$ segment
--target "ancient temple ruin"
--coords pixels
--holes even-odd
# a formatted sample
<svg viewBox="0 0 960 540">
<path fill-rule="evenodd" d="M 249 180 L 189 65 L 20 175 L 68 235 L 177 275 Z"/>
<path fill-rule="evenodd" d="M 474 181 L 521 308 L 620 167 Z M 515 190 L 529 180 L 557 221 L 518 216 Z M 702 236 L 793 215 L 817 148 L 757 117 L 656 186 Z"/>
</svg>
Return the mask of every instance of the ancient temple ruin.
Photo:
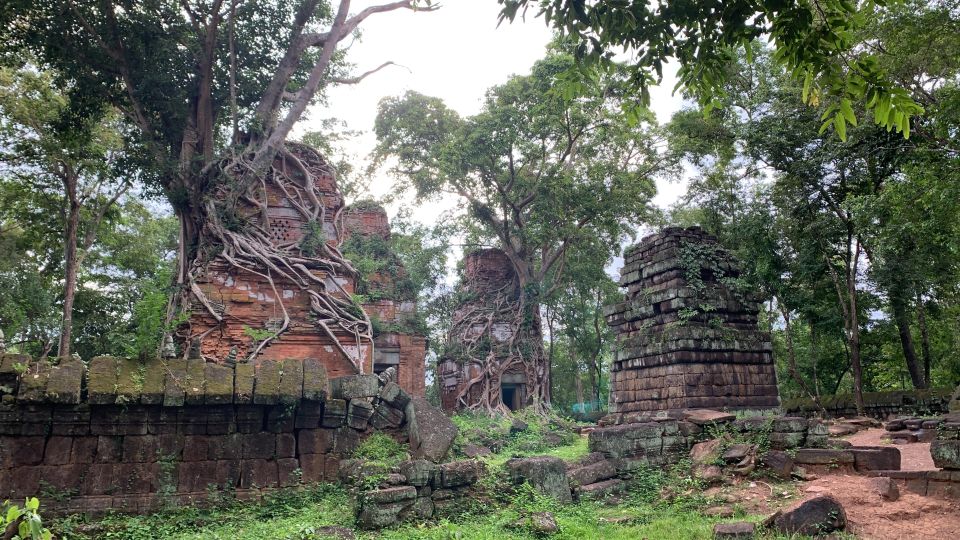
<svg viewBox="0 0 960 540">
<path fill-rule="evenodd" d="M 778 407 L 779 401 L 770 335 L 757 329 L 759 303 L 740 284 L 737 263 L 718 243 L 716 238 L 696 227 L 686 228 L 669 228 L 645 238 L 625 253 L 620 285 L 627 288 L 626 301 L 605 308 L 608 323 L 617 333 L 614 360 L 611 369 L 610 413 L 618 413 L 701 408 L 724 409 L 758 409 Z"/>
<path fill-rule="evenodd" d="M 464 263 L 464 277 L 458 293 L 458 303 L 453 315 L 445 351 L 438 366 L 442 409 L 452 411 L 467 408 L 498 408 L 501 404 L 506 408 L 516 410 L 526 405 L 528 400 L 528 373 L 523 361 L 524 343 L 532 339 L 542 339 L 539 335 L 533 336 L 530 328 L 523 328 L 522 317 L 518 317 L 521 291 L 514 269 L 508 257 L 502 250 L 493 248 L 474 251 L 466 255 Z"/>
<path fill-rule="evenodd" d="M 374 341 L 373 372 L 379 374 L 391 367 L 396 368 L 398 385 L 412 395 L 421 396 L 425 395 L 425 368 L 426 342 L 425 329 L 419 328 L 416 301 L 417 293 L 408 279 L 406 269 L 390 245 L 391 231 L 386 211 L 378 204 L 362 202 L 348 207 L 343 214 L 344 243 L 342 248 L 361 273 L 355 289 L 363 299 L 363 308 L 372 321 Z"/>
<path fill-rule="evenodd" d="M 267 241 L 271 249 L 299 256 L 304 262 L 287 275 L 309 278 L 298 282 L 279 275 L 287 261 L 271 269 L 257 260 L 247 262 L 228 259 L 225 253 L 217 254 L 196 277 L 196 286 L 210 305 L 204 305 L 195 299 L 188 319 L 177 332 L 183 356 L 199 342 L 199 356 L 216 363 L 275 361 L 287 359 L 317 359 L 324 365 L 331 377 L 373 372 L 373 345 L 365 315 L 351 300 L 358 278 L 348 264 L 311 264 L 310 255 L 326 249 L 336 251 L 343 238 L 340 224 L 344 201 L 336 183 L 334 170 L 319 154 L 306 147 L 291 145 L 294 151 L 286 157 L 278 157 L 273 169 L 285 171 L 302 182 L 309 176 L 295 173 L 302 166 L 315 181 L 315 191 L 283 181 L 275 174 L 262 186 L 267 204 L 245 199 L 236 202 L 236 216 L 247 223 L 244 234 L 258 235 L 252 241 Z M 342 313 L 352 313 L 353 321 L 344 321 Z"/>
</svg>

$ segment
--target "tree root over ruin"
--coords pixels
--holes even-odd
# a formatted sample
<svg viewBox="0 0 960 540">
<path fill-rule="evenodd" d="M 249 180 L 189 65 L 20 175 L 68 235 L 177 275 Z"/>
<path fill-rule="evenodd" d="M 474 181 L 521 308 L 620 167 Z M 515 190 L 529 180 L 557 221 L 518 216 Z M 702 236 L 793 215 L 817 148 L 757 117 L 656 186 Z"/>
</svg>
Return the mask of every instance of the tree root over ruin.
<svg viewBox="0 0 960 540">
<path fill-rule="evenodd" d="M 514 286 L 511 282 L 479 302 L 467 303 L 454 313 L 448 340 L 446 360 L 458 364 L 460 382 L 457 387 L 455 399 L 456 408 L 482 412 L 492 415 L 510 414 L 510 408 L 502 402 L 501 378 L 508 372 L 522 372 L 525 378 L 526 396 L 525 406 L 541 414 L 547 414 L 549 410 L 548 366 L 544 350 L 537 303 L 528 301 L 521 293 L 519 300 L 512 293 Z M 508 325 L 509 333 L 502 327 Z"/>
<path fill-rule="evenodd" d="M 372 324 L 365 313 L 335 279 L 324 279 L 325 276 L 358 276 L 357 272 L 336 247 L 327 242 L 323 227 L 325 222 L 332 222 L 339 239 L 342 204 L 338 205 L 337 215 L 329 216 L 323 197 L 341 197 L 339 193 L 322 193 L 317 185 L 319 178 L 336 174 L 318 152 L 305 145 L 287 142 L 265 174 L 257 174 L 242 155 L 226 158 L 207 167 L 205 174 L 209 190 L 191 217 L 180 212 L 182 234 L 194 223 L 196 232 L 194 242 L 181 240 L 181 245 L 194 246 L 188 251 L 181 247 L 178 278 L 179 294 L 174 296 L 168 310 L 168 324 L 182 314 L 203 310 L 220 324 L 202 332 L 195 331 L 188 320 L 177 327 L 176 336 L 186 357 L 192 342 L 223 328 L 226 323 L 224 309 L 208 298 L 199 285 L 214 260 L 225 262 L 231 268 L 258 276 L 271 286 L 274 298 L 282 313 L 282 322 L 270 331 L 269 337 L 259 340 L 246 356 L 247 361 L 255 359 L 268 344 L 277 339 L 291 327 L 291 318 L 276 280 L 283 280 L 285 287 L 294 286 L 309 295 L 312 322 L 357 369 L 362 372 L 362 345 L 372 346 Z M 285 242 L 271 239 L 267 211 L 268 187 L 278 190 L 308 225 L 303 238 Z M 337 331 L 351 335 L 356 344 L 356 354 L 351 354 L 335 335 Z M 215 362 L 223 359 L 205 358 Z"/>
</svg>

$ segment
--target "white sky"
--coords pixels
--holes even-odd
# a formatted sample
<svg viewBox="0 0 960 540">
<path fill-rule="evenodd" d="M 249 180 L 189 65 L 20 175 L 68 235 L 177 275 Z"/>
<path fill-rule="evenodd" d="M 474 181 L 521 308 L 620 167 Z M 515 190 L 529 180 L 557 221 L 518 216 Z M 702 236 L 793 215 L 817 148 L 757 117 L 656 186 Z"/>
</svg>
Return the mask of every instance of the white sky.
<svg viewBox="0 0 960 540">
<path fill-rule="evenodd" d="M 374 15 L 361 26 L 362 40 L 351 45 L 348 59 L 355 64 L 357 73 L 362 73 L 389 60 L 405 67 L 389 67 L 369 77 L 357 85 L 336 87 L 329 92 L 329 106 L 316 108 L 300 123 L 298 132 L 319 128 L 319 119 L 335 117 L 346 121 L 350 129 L 364 132 L 348 149 L 354 163 L 360 164 L 376 143 L 372 131 L 378 103 L 384 97 L 399 95 L 411 90 L 438 97 L 462 115 L 472 115 L 479 111 L 485 91 L 490 87 L 505 82 L 511 75 L 528 73 L 533 63 L 543 56 L 551 35 L 543 20 L 531 17 L 498 26 L 499 4 L 494 0 L 445 0 L 438 11 L 416 13 L 406 10 Z M 675 82 L 674 70 L 668 70 L 663 86 L 652 90 L 652 106 L 660 122 L 664 122 L 680 107 L 681 99 L 670 95 Z M 654 202 L 662 208 L 671 204 L 683 193 L 684 185 L 658 181 L 658 194 Z M 435 221 L 443 209 L 453 207 L 454 201 L 445 204 L 414 208 L 414 218 L 427 223 Z M 382 174 L 371 179 L 371 190 L 375 196 L 390 192 L 394 179 Z M 354 12 L 379 2 L 357 1 L 352 8 Z"/>
</svg>

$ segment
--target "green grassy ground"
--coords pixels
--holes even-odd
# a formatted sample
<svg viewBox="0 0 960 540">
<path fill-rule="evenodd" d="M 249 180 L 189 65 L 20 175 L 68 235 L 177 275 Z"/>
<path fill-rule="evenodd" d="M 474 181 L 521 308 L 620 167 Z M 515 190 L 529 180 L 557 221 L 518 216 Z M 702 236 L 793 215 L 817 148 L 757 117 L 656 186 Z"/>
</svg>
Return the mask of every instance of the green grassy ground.
<svg viewBox="0 0 960 540">
<path fill-rule="evenodd" d="M 713 525 L 721 520 L 703 515 L 701 511 L 715 502 L 701 495 L 702 487 L 688 475 L 683 464 L 670 469 L 652 468 L 637 473 L 617 505 L 606 505 L 590 501 L 563 506 L 534 492 L 529 486 L 512 487 L 505 481 L 504 463 L 511 457 L 530 455 L 552 455 L 572 462 L 588 453 L 586 438 L 569 433 L 570 426 L 528 418 L 528 430 L 509 434 L 510 420 L 463 416 L 454 418 L 462 430 L 455 451 L 480 439 L 499 442 L 500 451 L 482 459 L 487 469 L 477 486 L 477 492 L 460 514 L 424 523 L 412 523 L 376 532 L 354 531 L 358 539 L 410 540 L 414 539 L 457 540 L 531 540 L 545 537 L 514 524 L 530 513 L 548 511 L 554 515 L 560 530 L 551 539 L 625 539 L 674 540 L 711 538 Z M 321 534 L 323 526 L 354 527 L 354 498 L 344 486 L 320 485 L 296 491 L 278 491 L 259 503 L 225 502 L 215 507 L 174 509 L 146 516 L 113 515 L 93 521 L 78 516 L 52 522 L 51 526 L 60 539 L 92 539 L 143 540 L 159 538 L 177 540 L 316 540 L 332 537 Z M 384 438 L 368 440 L 357 452 L 367 459 L 389 465 L 405 457 L 406 448 Z M 741 513 L 731 520 L 759 521 L 762 516 L 748 516 Z M 567 430 L 561 445 L 549 435 Z"/>
</svg>

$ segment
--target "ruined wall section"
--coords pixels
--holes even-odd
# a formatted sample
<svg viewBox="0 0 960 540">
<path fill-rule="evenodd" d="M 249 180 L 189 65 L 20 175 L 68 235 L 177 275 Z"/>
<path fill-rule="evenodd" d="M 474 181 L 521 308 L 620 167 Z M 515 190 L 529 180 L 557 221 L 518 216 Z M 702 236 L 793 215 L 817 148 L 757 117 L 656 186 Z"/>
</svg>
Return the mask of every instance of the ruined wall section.
<svg viewBox="0 0 960 540">
<path fill-rule="evenodd" d="M 237 261 L 253 270 L 245 271 L 230 263 L 223 254 L 217 254 L 197 280 L 197 286 L 223 320 L 219 322 L 205 306 L 194 300 L 188 322 L 178 330 L 179 356 L 186 356 L 193 340 L 200 339 L 200 355 L 209 360 L 224 363 L 251 356 L 260 343 L 280 330 L 285 317 L 289 317 L 289 328 L 277 337 L 270 339 L 253 361 L 279 361 L 289 358 L 311 358 L 319 360 L 333 377 L 372 372 L 372 342 L 335 325 L 327 325 L 335 336 L 336 342 L 318 326 L 316 313 L 311 304 L 310 289 L 321 289 L 348 305 L 356 287 L 355 277 L 347 268 L 308 268 L 314 280 L 310 283 L 294 282 L 279 276 L 275 269 L 263 267 L 251 262 Z M 283 189 L 278 183 L 263 183 L 267 206 L 263 208 L 244 200 L 237 202 L 237 215 L 257 238 L 262 237 L 276 248 L 293 253 L 315 249 L 322 243 L 336 249 L 343 241 L 340 222 L 344 201 L 336 182 L 334 168 L 323 162 L 308 165 L 317 172 L 316 187 L 321 196 L 319 214 L 314 221 L 305 218 L 303 208 L 310 208 L 310 201 L 299 200 L 300 195 Z M 295 165 L 277 157 L 274 168 L 295 170 Z"/>
<path fill-rule="evenodd" d="M 718 243 L 716 238 L 703 232 L 699 227 L 669 228 L 646 238 L 626 251 L 620 284 L 627 289 L 626 301 L 605 308 L 607 321 L 617 332 L 615 356 L 611 371 L 610 412 L 617 413 L 695 408 L 728 409 L 757 409 L 777 407 L 779 402 L 770 336 L 756 327 L 759 305 L 756 298 L 740 289 L 738 264 Z"/>
<path fill-rule="evenodd" d="M 430 413 L 421 398 L 412 397 L 387 378 L 364 374 L 332 379 L 317 359 L 222 366 L 199 359 L 146 362 L 108 357 L 93 358 L 88 365 L 78 359 L 64 359 L 57 365 L 7 353 L 0 360 L 0 500 L 42 495 L 46 503 L 53 496 L 57 513 L 120 511 L 146 512 L 235 495 L 239 499 L 257 498 L 271 488 L 337 480 L 341 463 L 374 430 L 410 444 L 413 457 L 442 458 L 456 434 L 456 428 L 438 443 L 436 422 L 418 429 L 415 418 Z M 422 451 L 414 441 L 430 440 L 434 445 Z"/>
<path fill-rule="evenodd" d="M 363 308 L 372 321 L 374 340 L 373 369 L 377 374 L 392 366 L 396 368 L 398 385 L 412 395 L 425 396 L 425 361 L 427 345 L 425 331 L 419 327 L 416 301 L 417 293 L 408 282 L 406 270 L 391 246 L 391 231 L 386 211 L 381 206 L 371 203 L 359 203 L 347 208 L 343 214 L 344 252 L 361 274 L 355 291 L 365 298 Z"/>
</svg>

